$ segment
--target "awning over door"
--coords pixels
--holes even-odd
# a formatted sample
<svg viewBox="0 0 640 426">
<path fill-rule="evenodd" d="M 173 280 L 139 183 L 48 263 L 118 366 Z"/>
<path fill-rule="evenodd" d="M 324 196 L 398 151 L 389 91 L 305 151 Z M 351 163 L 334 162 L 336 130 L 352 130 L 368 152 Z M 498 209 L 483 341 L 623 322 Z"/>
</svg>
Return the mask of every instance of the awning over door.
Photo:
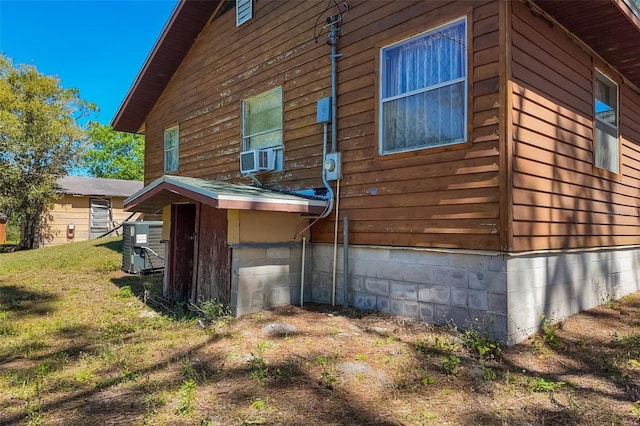
<svg viewBox="0 0 640 426">
<path fill-rule="evenodd" d="M 240 184 L 186 177 L 165 175 L 145 187 L 128 198 L 124 200 L 124 210 L 153 214 L 157 213 L 164 207 L 173 203 L 198 202 L 222 209 L 255 210 L 287 212 L 313 214 L 321 214 L 325 209 L 329 201 L 322 199 L 310 198 L 299 195 L 283 193 L 263 188 Z"/>
</svg>

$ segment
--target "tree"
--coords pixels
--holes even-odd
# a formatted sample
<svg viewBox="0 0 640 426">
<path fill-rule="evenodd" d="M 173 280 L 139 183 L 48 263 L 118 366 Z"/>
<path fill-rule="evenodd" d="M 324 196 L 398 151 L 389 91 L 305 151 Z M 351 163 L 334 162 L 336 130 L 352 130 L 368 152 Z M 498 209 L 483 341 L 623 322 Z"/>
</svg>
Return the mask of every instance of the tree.
<svg viewBox="0 0 640 426">
<path fill-rule="evenodd" d="M 85 131 L 77 120 L 97 108 L 79 98 L 79 92 L 75 89 L 65 89 L 61 87 L 59 79 L 39 73 L 35 67 L 24 65 L 15 66 L 9 57 L 0 54 L 0 210 L 21 224 L 22 247 L 27 248 L 37 246 L 47 235 L 48 212 L 56 195 L 56 179 L 66 174 L 76 163 L 78 153 L 83 147 Z"/>
<path fill-rule="evenodd" d="M 144 168 L 144 136 L 115 131 L 109 126 L 91 122 L 88 131 L 90 145 L 83 157 L 82 162 L 90 175 L 97 177 L 131 180 L 143 180 Z"/>
</svg>

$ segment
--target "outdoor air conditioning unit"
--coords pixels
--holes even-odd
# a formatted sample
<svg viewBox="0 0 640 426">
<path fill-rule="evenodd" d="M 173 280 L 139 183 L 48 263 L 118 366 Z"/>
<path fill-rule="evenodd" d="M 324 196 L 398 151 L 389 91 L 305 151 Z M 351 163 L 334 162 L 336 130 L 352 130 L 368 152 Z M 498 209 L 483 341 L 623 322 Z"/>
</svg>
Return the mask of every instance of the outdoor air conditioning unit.
<svg viewBox="0 0 640 426">
<path fill-rule="evenodd" d="M 128 273 L 139 274 L 152 273 L 162 271 L 165 266 L 165 260 L 164 245 L 161 240 L 163 222 L 159 221 L 142 221 L 138 222 L 123 222 L 123 255 L 122 270 Z"/>
<path fill-rule="evenodd" d="M 264 149 L 244 151 L 240 153 L 240 169 L 243 174 L 249 174 L 261 171 L 275 170 L 275 150 L 271 148 Z"/>
</svg>

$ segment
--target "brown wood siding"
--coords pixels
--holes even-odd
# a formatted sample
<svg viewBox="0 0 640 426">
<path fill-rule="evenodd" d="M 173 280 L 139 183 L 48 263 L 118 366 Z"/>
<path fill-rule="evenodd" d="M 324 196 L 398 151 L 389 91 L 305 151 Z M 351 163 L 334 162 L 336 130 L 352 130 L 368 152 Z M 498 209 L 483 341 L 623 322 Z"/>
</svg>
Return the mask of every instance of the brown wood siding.
<svg viewBox="0 0 640 426">
<path fill-rule="evenodd" d="M 640 163 L 637 159 L 640 152 L 640 95 L 633 89 L 623 84 L 619 76 L 613 74 L 620 87 L 620 128 L 622 147 L 621 175 L 617 176 L 600 172 L 593 167 L 593 70 L 599 59 L 590 54 L 587 46 L 581 46 L 543 19 L 532 14 L 528 6 L 520 2 L 512 2 L 513 147 L 513 238 L 511 249 L 515 251 L 624 245 L 640 243 L 639 198 Z"/>
<path fill-rule="evenodd" d="M 345 19 L 339 44 L 338 77 L 338 147 L 343 157 L 343 178 L 340 183 L 340 217 L 349 216 L 351 243 L 430 247 L 455 247 L 473 249 L 500 249 L 499 223 L 500 199 L 498 176 L 499 152 L 499 37 L 498 2 L 452 2 L 404 1 L 400 8 L 397 1 L 353 1 Z M 321 1 L 271 1 L 255 3 L 254 18 L 236 29 L 233 10 L 216 19 L 205 28 L 148 117 L 146 123 L 146 183 L 162 175 L 162 141 L 164 128 L 180 124 L 180 175 L 246 182 L 239 172 L 239 154 L 241 147 L 241 100 L 277 86 L 283 86 L 285 171 L 257 175 L 262 182 L 277 189 L 321 188 L 322 125 L 316 123 L 316 100 L 330 95 L 330 54 L 326 29 L 315 43 L 313 28 L 319 15 L 318 30 L 328 14 L 322 14 L 327 4 Z M 469 142 L 445 148 L 379 156 L 376 131 L 377 56 L 380 47 L 462 16 L 468 16 L 469 38 Z M 312 237 L 315 242 L 333 242 L 333 215 L 313 226 Z"/>
</svg>

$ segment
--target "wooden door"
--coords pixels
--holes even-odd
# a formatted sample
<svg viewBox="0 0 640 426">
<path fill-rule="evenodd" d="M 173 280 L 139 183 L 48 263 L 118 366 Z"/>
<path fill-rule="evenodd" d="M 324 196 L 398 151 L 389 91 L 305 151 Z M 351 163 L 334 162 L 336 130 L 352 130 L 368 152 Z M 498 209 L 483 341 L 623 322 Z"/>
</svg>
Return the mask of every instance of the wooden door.
<svg viewBox="0 0 640 426">
<path fill-rule="evenodd" d="M 194 245 L 196 210 L 196 204 L 174 204 L 171 208 L 171 236 L 168 283 L 167 282 L 168 292 L 167 296 L 173 300 L 188 300 L 193 279 Z"/>
<path fill-rule="evenodd" d="M 223 304 L 230 304 L 230 250 L 227 240 L 227 211 L 201 204 L 199 209 L 198 218 L 196 276 L 196 287 L 191 299 L 210 300 L 214 299 Z"/>
</svg>

